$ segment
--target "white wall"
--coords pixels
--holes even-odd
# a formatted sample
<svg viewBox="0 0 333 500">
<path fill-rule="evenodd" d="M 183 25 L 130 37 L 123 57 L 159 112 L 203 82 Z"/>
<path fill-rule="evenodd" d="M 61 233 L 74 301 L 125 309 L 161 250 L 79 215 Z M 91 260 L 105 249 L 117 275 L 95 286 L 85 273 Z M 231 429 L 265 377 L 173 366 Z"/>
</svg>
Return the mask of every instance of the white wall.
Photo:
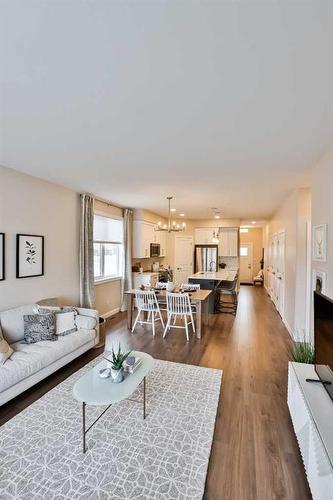
<svg viewBox="0 0 333 500">
<path fill-rule="evenodd" d="M 306 301 L 306 224 L 311 220 L 311 190 L 307 188 L 304 189 L 294 190 L 281 205 L 266 226 L 264 233 L 266 262 L 265 260 L 265 268 L 267 268 L 267 250 L 269 237 L 278 232 L 285 230 L 285 302 L 284 315 L 283 319 L 291 335 L 295 337 L 301 337 L 305 335 L 306 315 L 306 311 L 305 307 Z"/>
<path fill-rule="evenodd" d="M 6 281 L 0 281 L 0 310 L 36 301 L 40 299 L 55 296 L 60 298 L 63 303 L 70 304 L 79 304 L 79 195 L 75 192 L 70 190 L 34 177 L 19 173 L 11 169 L 0 167 L 0 232 L 6 233 Z M 16 279 L 16 233 L 37 234 L 45 236 L 45 275 L 40 277 Z"/>
<path fill-rule="evenodd" d="M 312 225 L 324 224 L 328 224 L 327 258 L 327 262 L 320 262 L 312 261 L 312 269 L 326 272 L 327 285 L 326 286 L 326 294 L 333 299 L 333 147 L 332 147 L 321 159 L 313 171 L 312 182 Z"/>
</svg>

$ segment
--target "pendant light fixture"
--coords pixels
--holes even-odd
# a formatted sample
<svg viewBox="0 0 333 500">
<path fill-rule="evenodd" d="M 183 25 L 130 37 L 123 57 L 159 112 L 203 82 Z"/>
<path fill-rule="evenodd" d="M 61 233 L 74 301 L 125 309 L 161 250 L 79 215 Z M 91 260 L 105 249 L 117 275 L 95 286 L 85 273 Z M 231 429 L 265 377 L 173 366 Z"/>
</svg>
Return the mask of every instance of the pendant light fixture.
<svg viewBox="0 0 333 500">
<path fill-rule="evenodd" d="M 173 232 L 180 232 L 184 231 L 186 226 L 185 222 L 181 223 L 183 224 L 176 223 L 176 221 L 171 221 L 171 211 L 175 211 L 171 209 L 171 200 L 174 198 L 170 196 L 168 198 L 167 196 L 168 204 L 168 220 L 167 224 L 162 224 L 162 222 L 158 222 L 157 226 L 155 226 L 155 231 L 162 231 L 170 233 Z"/>
</svg>

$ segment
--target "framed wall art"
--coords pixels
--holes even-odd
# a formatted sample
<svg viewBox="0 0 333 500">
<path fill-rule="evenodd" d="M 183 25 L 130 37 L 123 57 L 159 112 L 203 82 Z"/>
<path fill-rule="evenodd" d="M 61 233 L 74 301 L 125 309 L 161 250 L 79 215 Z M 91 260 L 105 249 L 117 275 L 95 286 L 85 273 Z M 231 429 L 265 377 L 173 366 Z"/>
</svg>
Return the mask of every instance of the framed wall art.
<svg viewBox="0 0 333 500">
<path fill-rule="evenodd" d="M 327 224 L 320 224 L 322 225 L 317 225 L 313 227 L 313 260 L 318 261 L 326 262 L 327 254 Z"/>
<path fill-rule="evenodd" d="M 5 233 L 0 233 L 0 281 L 5 280 Z"/>
<path fill-rule="evenodd" d="M 24 278 L 40 276 L 44 276 L 44 236 L 24 234 L 17 234 L 16 239 L 16 278 Z"/>
</svg>

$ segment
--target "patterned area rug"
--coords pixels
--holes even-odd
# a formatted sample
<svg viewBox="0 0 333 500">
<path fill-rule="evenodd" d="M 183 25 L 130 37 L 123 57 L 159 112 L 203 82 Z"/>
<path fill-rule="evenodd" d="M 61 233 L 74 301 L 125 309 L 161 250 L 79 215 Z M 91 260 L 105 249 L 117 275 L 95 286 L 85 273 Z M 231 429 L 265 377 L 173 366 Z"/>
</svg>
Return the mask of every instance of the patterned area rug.
<svg viewBox="0 0 333 500">
<path fill-rule="evenodd" d="M 101 359 L 97 358 L 49 392 L 0 428 L 0 500 L 15 499 L 61 500 L 66 499 L 105 499 L 122 500 L 129 499 L 192 500 L 202 498 L 213 435 L 222 375 L 222 371 L 182 364 L 155 360 L 154 368 L 147 378 L 147 419 L 142 419 L 142 406 L 133 402 L 125 401 L 111 407 L 87 435 L 88 452 L 82 454 L 81 417 L 81 405 L 71 397 L 73 384 L 84 372 Z M 88 425 L 100 413 L 101 409 L 87 406 Z M 139 388 L 133 397 L 142 398 Z"/>
</svg>

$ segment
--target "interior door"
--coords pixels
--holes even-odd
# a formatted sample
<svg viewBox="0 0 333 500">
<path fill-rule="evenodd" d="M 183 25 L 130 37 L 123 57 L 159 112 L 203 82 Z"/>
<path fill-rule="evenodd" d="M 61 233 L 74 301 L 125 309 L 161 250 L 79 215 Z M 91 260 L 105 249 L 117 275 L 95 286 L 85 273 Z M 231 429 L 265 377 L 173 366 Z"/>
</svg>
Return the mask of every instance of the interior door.
<svg viewBox="0 0 333 500">
<path fill-rule="evenodd" d="M 188 276 L 190 276 L 193 272 L 193 260 L 194 256 L 193 251 L 193 238 L 190 236 L 175 236 L 175 249 L 174 272 L 174 282 L 178 284 L 187 283 Z"/>
<path fill-rule="evenodd" d="M 276 282 L 276 307 L 281 316 L 284 317 L 284 309 L 285 287 L 285 232 L 281 232 L 277 234 L 276 249 L 276 272 L 275 276 Z"/>
<path fill-rule="evenodd" d="M 240 283 L 253 283 L 253 248 L 252 243 L 246 243 L 240 245 Z"/>
</svg>

